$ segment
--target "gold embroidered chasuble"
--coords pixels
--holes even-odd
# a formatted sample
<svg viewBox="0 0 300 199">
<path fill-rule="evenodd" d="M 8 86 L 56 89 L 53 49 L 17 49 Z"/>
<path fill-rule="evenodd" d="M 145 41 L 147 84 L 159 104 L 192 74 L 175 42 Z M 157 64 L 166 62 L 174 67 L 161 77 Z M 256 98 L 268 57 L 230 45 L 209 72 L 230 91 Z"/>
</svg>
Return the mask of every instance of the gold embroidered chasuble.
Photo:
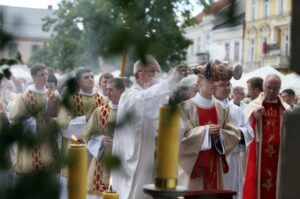
<svg viewBox="0 0 300 199">
<path fill-rule="evenodd" d="M 61 107 L 58 114 L 58 122 L 61 128 L 66 129 L 69 125 L 71 120 L 76 117 L 79 116 L 85 116 L 89 117 L 96 108 L 104 105 L 108 103 L 107 97 L 103 97 L 96 93 L 90 96 L 77 93 L 75 95 L 69 96 L 68 100 L 71 107 L 70 109 L 66 109 L 66 107 Z"/>
<path fill-rule="evenodd" d="M 61 129 L 67 129 L 72 119 L 79 116 L 86 116 L 88 119 L 90 116 L 96 108 L 104 105 L 108 103 L 108 101 L 106 97 L 102 97 L 97 93 L 95 93 L 91 95 L 84 95 L 79 92 L 71 96 L 69 96 L 69 103 L 72 107 L 69 109 L 65 108 L 67 107 L 62 106 L 59 111 L 57 121 Z M 62 151 L 65 155 L 67 148 L 69 141 L 63 134 L 62 145 Z"/>
<path fill-rule="evenodd" d="M 281 160 L 281 150 L 284 143 L 285 137 L 284 118 L 285 112 L 291 110 L 288 104 L 283 101 L 281 97 L 278 96 L 280 106 L 279 111 L 279 124 L 275 125 L 272 125 L 272 130 L 274 127 L 278 127 L 279 134 L 280 138 L 279 143 L 279 148 L 277 151 L 278 157 L 277 162 L 274 162 L 277 168 L 277 173 L 272 173 L 266 168 L 261 168 L 262 162 L 262 153 L 266 153 L 267 156 L 271 156 L 276 153 L 273 144 L 269 145 L 272 140 L 263 140 L 263 127 L 265 130 L 267 126 L 263 122 L 263 116 L 261 120 L 255 120 L 253 114 L 253 113 L 257 108 L 261 108 L 263 105 L 265 97 L 263 91 L 256 99 L 248 104 L 244 109 L 244 113 L 249 120 L 252 124 L 253 129 L 255 133 L 255 141 L 251 145 L 247 157 L 248 163 L 247 161 L 248 168 L 246 169 L 245 182 L 247 189 L 244 189 L 244 198 L 249 198 L 262 199 L 261 194 L 266 193 L 270 190 L 275 190 L 275 198 L 278 198 L 278 193 L 280 185 L 280 181 L 279 176 L 280 176 L 281 168 L 279 163 Z M 264 180 L 261 177 L 262 174 L 263 176 L 266 169 L 267 175 L 271 177 Z M 266 116 L 274 114 L 274 111 L 266 110 Z M 276 182 L 271 182 L 270 179 L 272 178 L 276 179 Z M 253 158 L 250 157 L 255 157 L 255 161 Z M 270 123 L 269 119 L 267 123 Z M 270 138 L 274 138 L 271 135 Z"/>
<path fill-rule="evenodd" d="M 203 179 L 191 179 L 191 174 L 199 154 L 200 149 L 204 139 L 205 131 L 205 126 L 199 126 L 198 114 L 197 109 L 197 105 L 193 102 L 191 100 L 187 100 L 179 105 L 181 113 L 181 117 L 183 124 L 183 129 L 184 133 L 183 137 L 180 142 L 179 161 L 179 176 L 178 178 L 179 184 L 186 186 L 190 189 L 203 189 Z M 228 113 L 228 108 L 223 107 L 220 103 L 214 102 L 213 105 L 215 106 L 218 118 L 218 123 L 221 128 L 220 132 L 221 132 L 223 139 L 223 144 L 225 152 L 227 156 L 234 147 L 240 140 L 240 132 L 235 126 L 230 123 L 231 119 Z M 218 188 L 223 188 L 223 173 L 221 159 L 219 159 L 219 167 L 217 168 L 218 172 Z"/>
<path fill-rule="evenodd" d="M 23 120 L 26 119 L 26 124 L 34 128 L 35 134 L 37 138 L 46 130 L 44 129 L 51 129 L 50 125 L 53 125 L 54 120 L 50 118 L 48 114 L 47 105 L 49 97 L 47 96 L 52 96 L 51 92 L 45 89 L 41 91 L 35 91 L 34 85 L 29 87 L 23 94 L 18 96 L 14 107 L 11 113 L 10 119 L 13 121 Z M 56 169 L 57 163 L 58 153 L 59 153 L 57 144 L 56 135 L 51 135 L 45 139 L 38 139 L 38 143 L 31 149 L 26 148 L 20 145 L 18 146 L 17 155 L 17 162 L 14 168 L 15 172 L 22 173 L 28 172 L 32 170 L 47 169 Z M 28 122 L 36 119 L 36 124 Z M 32 120 L 27 120 L 29 118 L 35 118 Z M 58 102 L 60 99 L 54 99 Z"/>
<path fill-rule="evenodd" d="M 99 107 L 94 111 L 89 120 L 83 133 L 83 139 L 86 143 L 95 136 L 100 136 L 98 135 L 113 137 L 116 121 L 117 113 L 117 109 L 110 108 L 109 104 L 104 106 Z M 107 153 L 111 153 L 111 149 L 104 146 L 102 146 L 103 151 L 101 155 L 97 157 L 95 157 L 90 154 L 89 153 L 88 180 L 88 193 L 95 195 L 101 195 L 104 190 L 107 190 L 110 176 L 110 172 L 106 170 L 103 164 L 103 159 Z"/>
</svg>

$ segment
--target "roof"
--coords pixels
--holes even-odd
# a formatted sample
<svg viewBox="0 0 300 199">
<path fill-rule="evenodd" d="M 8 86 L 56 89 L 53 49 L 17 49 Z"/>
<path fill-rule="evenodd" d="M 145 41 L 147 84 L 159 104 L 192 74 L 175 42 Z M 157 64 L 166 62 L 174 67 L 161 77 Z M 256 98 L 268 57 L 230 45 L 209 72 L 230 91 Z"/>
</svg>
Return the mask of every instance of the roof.
<svg viewBox="0 0 300 199">
<path fill-rule="evenodd" d="M 0 6 L 0 13 L 2 14 L 3 18 L 3 30 L 12 35 L 13 37 L 37 39 L 45 39 L 50 38 L 51 34 L 51 32 L 44 32 L 42 29 L 43 23 L 45 23 L 41 20 L 47 16 L 49 16 L 55 11 L 51 9 L 42 9 L 30 8 L 18 7 L 4 6 Z"/>
<path fill-rule="evenodd" d="M 245 17 L 245 13 L 244 13 L 234 17 L 230 19 L 229 19 L 224 22 L 213 27 L 212 30 L 216 30 L 225 28 L 229 28 L 238 26 L 243 24 L 244 22 Z"/>
<path fill-rule="evenodd" d="M 211 5 L 211 13 L 215 14 L 216 13 L 223 9 L 225 7 L 232 2 L 230 1 L 232 0 L 220 0 L 216 2 Z M 208 15 L 208 13 L 207 13 L 203 11 L 204 12 L 199 13 L 195 18 L 199 21 L 197 22 L 202 22 L 204 17 Z"/>
</svg>

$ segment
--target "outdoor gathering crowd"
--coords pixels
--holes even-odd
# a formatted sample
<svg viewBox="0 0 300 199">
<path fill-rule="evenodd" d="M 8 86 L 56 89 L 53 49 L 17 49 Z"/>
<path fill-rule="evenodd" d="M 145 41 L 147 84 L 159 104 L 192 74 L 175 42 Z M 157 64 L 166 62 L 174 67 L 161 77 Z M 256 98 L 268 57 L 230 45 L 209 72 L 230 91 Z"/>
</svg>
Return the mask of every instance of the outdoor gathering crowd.
<svg viewBox="0 0 300 199">
<path fill-rule="evenodd" d="M 254 198 L 258 199 L 277 198 L 280 184 L 280 168 L 281 149 L 284 145 L 285 127 L 285 117 L 288 112 L 300 109 L 293 89 L 281 90 L 281 78 L 275 74 L 270 74 L 264 79 L 257 77 L 247 80 L 247 88 L 237 86 L 232 88 L 230 80 L 216 79 L 210 71 L 212 67 L 228 66 L 228 62 L 216 60 L 201 65 L 206 68 L 205 73 L 192 74 L 191 70 L 184 64 L 180 64 L 171 69 L 167 78 L 161 78 L 160 65 L 153 56 L 147 55 L 144 60 L 136 60 L 133 69 L 134 81 L 129 82 L 105 72 L 96 80 L 92 71 L 83 67 L 76 70 L 75 78 L 78 84 L 74 92 L 64 84 L 58 87 L 58 82 L 52 69 L 41 63 L 34 64 L 31 68 L 32 84 L 23 84 L 24 89 L 17 91 L 15 81 L 2 79 L 0 106 L 2 118 L 7 118 L 11 124 L 23 121 L 27 133 L 32 133 L 37 136 L 45 135 L 47 139 L 42 139 L 31 148 L 15 145 L 11 149 L 7 157 L 13 171 L 19 175 L 35 170 L 47 169 L 57 171 L 61 182 L 61 198 L 67 198 L 66 169 L 59 166 L 59 157 L 67 153 L 67 147 L 70 143 L 72 134 L 83 140 L 88 150 L 88 171 L 87 176 L 88 198 L 101 198 L 102 192 L 108 188 L 109 181 L 112 177 L 112 186 L 119 194 L 121 199 L 142 199 L 151 197 L 142 192 L 144 185 L 153 183 L 155 159 L 155 146 L 160 106 L 168 103 L 175 93 L 179 94 L 178 107 L 180 111 L 180 140 L 177 184 L 186 187 L 190 190 L 209 189 L 224 189 L 237 191 L 235 198 L 244 199 Z M 104 166 L 104 156 L 111 153 L 119 158 L 121 163 L 119 168 L 110 172 Z M 51 128 L 56 125 L 60 128 L 58 134 L 52 133 Z M 47 128 L 51 133 L 43 133 Z"/>
</svg>

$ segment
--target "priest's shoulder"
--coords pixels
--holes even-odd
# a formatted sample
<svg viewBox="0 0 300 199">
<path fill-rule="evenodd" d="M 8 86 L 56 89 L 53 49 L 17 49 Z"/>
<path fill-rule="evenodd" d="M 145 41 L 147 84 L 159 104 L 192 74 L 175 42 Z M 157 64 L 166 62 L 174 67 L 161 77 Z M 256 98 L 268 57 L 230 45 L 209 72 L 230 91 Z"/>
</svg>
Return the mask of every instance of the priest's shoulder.
<svg viewBox="0 0 300 199">
<path fill-rule="evenodd" d="M 218 103 L 215 99 L 214 101 L 214 104 L 217 110 L 222 110 L 224 112 L 229 112 L 229 108 L 226 106 L 225 106 L 219 102 Z"/>
<path fill-rule="evenodd" d="M 186 100 L 178 104 L 178 106 L 179 108 L 185 110 L 183 109 L 188 109 L 193 108 L 197 106 L 191 99 L 187 99 L 189 100 Z"/>
<path fill-rule="evenodd" d="M 94 112 L 97 114 L 103 114 L 101 113 L 105 112 L 109 110 L 109 104 L 105 104 L 105 105 L 100 106 L 95 109 Z"/>
</svg>

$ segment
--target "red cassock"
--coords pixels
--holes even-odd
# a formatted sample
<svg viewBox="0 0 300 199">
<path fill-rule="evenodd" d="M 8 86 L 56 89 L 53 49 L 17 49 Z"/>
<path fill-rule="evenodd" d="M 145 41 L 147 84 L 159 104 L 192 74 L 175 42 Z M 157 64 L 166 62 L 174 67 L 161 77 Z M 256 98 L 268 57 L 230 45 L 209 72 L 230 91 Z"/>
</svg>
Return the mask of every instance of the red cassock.
<svg viewBox="0 0 300 199">
<path fill-rule="evenodd" d="M 265 103 L 264 101 L 263 105 L 265 109 L 265 113 L 262 119 L 262 124 L 261 149 L 259 152 L 255 141 L 251 143 L 249 150 L 248 163 L 246 175 L 243 195 L 245 199 L 256 199 L 259 194 L 261 199 L 276 199 L 276 187 L 277 173 L 280 142 L 280 103 Z M 257 124 L 252 112 L 251 121 L 251 125 L 254 131 L 255 136 L 256 140 L 258 135 L 255 128 Z M 260 182 L 258 182 L 258 159 L 256 159 L 260 157 L 260 163 L 261 161 L 260 170 Z M 258 184 L 261 192 L 257 194 Z M 259 157 L 259 153 L 261 153 Z"/>
<path fill-rule="evenodd" d="M 226 162 L 225 155 L 220 155 L 217 150 L 215 146 L 214 139 L 212 139 L 212 145 L 211 149 L 203 151 L 200 151 L 197 159 L 194 166 L 193 170 L 191 174 L 191 179 L 196 179 L 194 178 L 202 177 L 203 179 L 204 189 L 217 189 L 218 181 L 217 173 L 218 169 L 218 162 L 219 164 L 218 158 L 222 158 L 222 164 L 223 172 L 226 173 L 228 172 L 228 166 Z M 200 126 L 204 125 L 213 124 L 218 124 L 218 119 L 216 109 L 214 105 L 213 107 L 209 108 L 203 108 L 197 107 L 199 124 Z"/>
</svg>

